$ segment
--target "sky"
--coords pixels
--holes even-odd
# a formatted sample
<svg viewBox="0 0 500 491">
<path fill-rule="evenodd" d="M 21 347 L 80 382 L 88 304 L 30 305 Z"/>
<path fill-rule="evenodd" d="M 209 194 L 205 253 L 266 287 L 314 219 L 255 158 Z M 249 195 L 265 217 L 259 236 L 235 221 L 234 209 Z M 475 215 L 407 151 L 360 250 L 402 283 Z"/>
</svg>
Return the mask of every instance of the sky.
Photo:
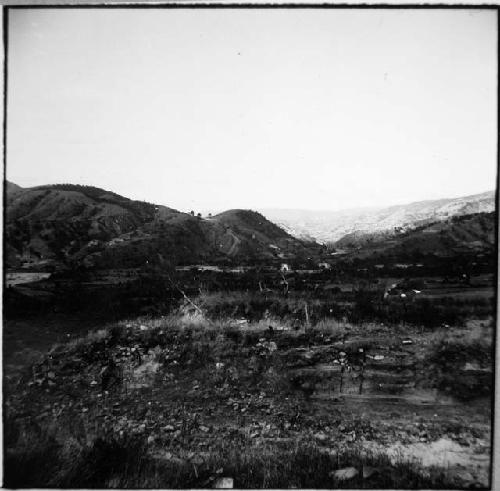
<svg viewBox="0 0 500 491">
<path fill-rule="evenodd" d="M 215 211 L 232 208 L 280 208 L 332 210 L 361 207 L 373 207 L 472 194 L 496 188 L 497 155 L 497 12 L 484 10 L 229 9 L 26 9 L 9 11 L 6 178 L 24 187 L 54 183 L 91 184 L 126 196 L 183 210 Z"/>
</svg>

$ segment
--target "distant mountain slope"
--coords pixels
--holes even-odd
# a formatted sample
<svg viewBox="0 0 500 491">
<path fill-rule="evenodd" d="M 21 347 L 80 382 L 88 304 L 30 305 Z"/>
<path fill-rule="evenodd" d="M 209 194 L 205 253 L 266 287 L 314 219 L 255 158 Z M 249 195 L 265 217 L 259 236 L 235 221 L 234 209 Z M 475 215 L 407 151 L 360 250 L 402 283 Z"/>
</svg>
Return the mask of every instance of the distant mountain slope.
<svg viewBox="0 0 500 491">
<path fill-rule="evenodd" d="M 368 233 L 392 231 L 396 228 L 409 229 L 425 224 L 446 219 L 453 216 L 469 215 L 469 214 L 495 211 L 495 200 L 494 191 L 489 191 L 484 193 L 457 198 L 424 201 L 384 208 L 332 211 L 280 210 L 261 210 L 266 217 L 283 227 L 291 234 L 298 237 L 311 237 L 321 242 L 334 242 L 346 235 L 359 232 Z"/>
<path fill-rule="evenodd" d="M 414 229 L 404 232 L 361 234 L 349 234 L 334 244 L 337 247 L 350 252 L 360 257 L 373 257 L 379 255 L 389 255 L 401 258 L 415 257 L 419 255 L 452 256 L 459 254 L 490 252 L 494 250 L 495 242 L 496 217 L 494 212 L 457 216 L 420 226 Z"/>
<path fill-rule="evenodd" d="M 155 259 L 159 256 L 172 262 L 194 262 L 202 260 L 222 260 L 226 258 L 276 258 L 285 251 L 304 249 L 304 245 L 258 213 L 244 210 L 231 210 L 210 218 L 197 217 L 163 206 L 131 200 L 111 192 L 94 187 L 74 185 L 50 185 L 24 189 L 7 182 L 6 239 L 7 265 L 12 266 L 29 263 L 39 264 L 43 262 L 73 263 L 99 267 L 136 267 Z"/>
</svg>

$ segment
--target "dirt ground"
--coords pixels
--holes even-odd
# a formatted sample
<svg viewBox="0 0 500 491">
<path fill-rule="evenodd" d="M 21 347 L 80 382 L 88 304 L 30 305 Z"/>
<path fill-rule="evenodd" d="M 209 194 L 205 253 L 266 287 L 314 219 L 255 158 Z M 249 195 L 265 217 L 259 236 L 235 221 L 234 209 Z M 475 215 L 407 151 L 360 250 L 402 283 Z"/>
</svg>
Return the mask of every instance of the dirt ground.
<svg viewBox="0 0 500 491">
<path fill-rule="evenodd" d="M 483 388 L 491 378 L 491 361 L 467 351 L 443 365 L 435 352 L 436 340 L 451 335 L 406 326 L 392 327 L 376 324 L 304 330 L 271 330 L 261 325 L 218 324 L 194 317 L 131 321 L 58 346 L 41 363 L 29 369 L 17 367 L 9 358 L 11 376 L 5 383 L 6 416 L 26 430 L 32 427 L 48 429 L 62 442 L 72 439 L 89 441 L 97 435 L 138 435 L 147 442 L 148 456 L 160 462 L 194 462 L 194 472 L 222 446 L 280 452 L 300 442 L 308 442 L 329 456 L 342 449 L 352 449 L 361 454 L 385 453 L 393 465 L 405 461 L 415 461 L 424 469 L 438 466 L 446 470 L 447 479 L 463 487 L 488 487 L 490 456 L 491 403 L 486 390 L 466 399 L 458 397 L 453 388 L 439 383 L 437 374 L 446 375 L 446 370 L 455 370 L 453 376 L 473 380 L 473 387 Z M 481 335 L 492 330 L 479 320 L 467 326 Z M 371 480 L 346 480 L 345 484 L 370 485 Z"/>
</svg>

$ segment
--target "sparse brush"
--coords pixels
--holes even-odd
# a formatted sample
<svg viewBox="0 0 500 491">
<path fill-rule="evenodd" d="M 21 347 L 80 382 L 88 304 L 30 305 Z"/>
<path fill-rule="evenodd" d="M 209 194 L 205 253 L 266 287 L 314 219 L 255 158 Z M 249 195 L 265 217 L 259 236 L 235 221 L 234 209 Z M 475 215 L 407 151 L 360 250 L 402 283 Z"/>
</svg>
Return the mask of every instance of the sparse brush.
<svg viewBox="0 0 500 491">
<path fill-rule="evenodd" d="M 471 399 L 477 397 L 491 395 L 493 379 L 490 369 L 493 357 L 492 328 L 476 326 L 472 329 L 454 329 L 447 331 L 442 331 L 435 335 L 435 342 L 432 349 L 427 358 L 427 362 L 432 369 L 429 373 L 429 377 L 439 389 L 460 399 Z M 474 367 L 480 368 L 486 367 L 484 373 Z M 474 371 L 480 373 L 470 373 Z M 470 369 L 466 370 L 469 365 Z"/>
</svg>

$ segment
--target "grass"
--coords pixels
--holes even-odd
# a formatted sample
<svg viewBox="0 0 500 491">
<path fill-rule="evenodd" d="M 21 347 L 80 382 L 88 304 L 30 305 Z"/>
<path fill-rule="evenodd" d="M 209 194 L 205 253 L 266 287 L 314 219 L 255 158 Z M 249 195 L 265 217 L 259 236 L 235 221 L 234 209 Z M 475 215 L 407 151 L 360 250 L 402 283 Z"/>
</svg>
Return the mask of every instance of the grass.
<svg viewBox="0 0 500 491">
<path fill-rule="evenodd" d="M 305 441 L 296 441 L 290 448 L 267 444 L 239 447 L 221 441 L 206 458 L 180 457 L 173 456 L 168 447 L 154 453 L 166 456 L 160 460 L 148 451 L 148 443 L 140 437 L 118 437 L 114 435 L 96 438 L 84 445 L 69 441 L 60 444 L 50 434 L 35 435 L 24 429 L 23 438 L 25 444 L 13 450 L 8 449 L 5 455 L 5 486 L 11 488 L 42 487 L 77 488 L 201 488 L 212 487 L 214 480 L 220 476 L 233 477 L 235 488 L 326 488 L 339 487 L 372 489 L 376 488 L 409 489 L 421 488 L 444 489 L 453 486 L 453 481 L 447 474 L 446 469 L 424 469 L 414 462 L 404 461 L 392 463 L 385 454 L 367 454 L 356 448 L 326 451 L 313 443 Z M 334 470 L 355 466 L 359 474 L 348 481 L 340 481 L 333 476 Z M 372 476 L 363 479 L 363 468 L 371 468 L 375 470 Z"/>
<path fill-rule="evenodd" d="M 195 301 L 211 319 L 222 319 L 244 317 L 253 322 L 272 317 L 278 318 L 283 322 L 292 326 L 306 323 L 308 317 L 312 325 L 320 322 L 325 318 L 332 318 L 344 323 L 360 324 L 370 322 L 382 322 L 392 325 L 396 325 L 402 322 L 417 326 L 432 328 L 438 327 L 444 324 L 457 325 L 463 323 L 469 318 L 488 318 L 494 311 L 494 306 L 491 298 L 478 297 L 474 298 L 445 297 L 433 298 L 417 298 L 405 301 L 400 298 L 390 298 L 382 301 L 383 290 L 377 289 L 355 291 L 349 294 L 341 293 L 321 298 L 314 292 L 291 292 L 287 298 L 276 292 L 266 294 L 239 291 L 206 293 L 199 296 Z"/>
</svg>

